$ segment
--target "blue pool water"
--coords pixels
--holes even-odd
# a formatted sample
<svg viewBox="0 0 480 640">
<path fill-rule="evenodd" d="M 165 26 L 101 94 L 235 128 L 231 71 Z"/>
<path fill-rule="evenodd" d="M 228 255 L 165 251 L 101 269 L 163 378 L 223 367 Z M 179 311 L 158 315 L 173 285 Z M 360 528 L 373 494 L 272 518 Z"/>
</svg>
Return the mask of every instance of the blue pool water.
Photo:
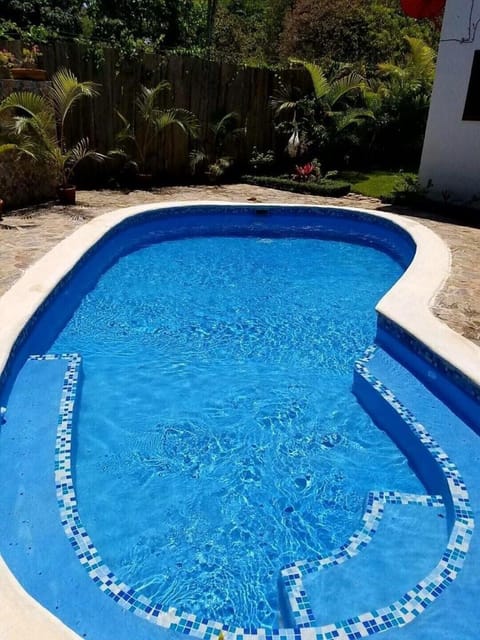
<svg viewBox="0 0 480 640">
<path fill-rule="evenodd" d="M 376 488 L 421 493 L 425 492 L 401 452 L 359 407 L 350 391 L 353 363 L 373 340 L 375 331 L 374 305 L 403 272 L 389 256 L 366 246 L 312 239 L 203 238 L 162 242 L 144 247 L 119 259 L 100 279 L 51 347 L 50 352 L 79 352 L 83 358 L 84 380 L 79 417 L 75 433 L 75 481 L 81 519 L 106 563 L 122 580 L 158 602 L 229 623 L 248 626 L 278 626 L 277 578 L 280 568 L 288 562 L 317 555 L 342 543 L 357 528 L 367 492 Z"/>
</svg>

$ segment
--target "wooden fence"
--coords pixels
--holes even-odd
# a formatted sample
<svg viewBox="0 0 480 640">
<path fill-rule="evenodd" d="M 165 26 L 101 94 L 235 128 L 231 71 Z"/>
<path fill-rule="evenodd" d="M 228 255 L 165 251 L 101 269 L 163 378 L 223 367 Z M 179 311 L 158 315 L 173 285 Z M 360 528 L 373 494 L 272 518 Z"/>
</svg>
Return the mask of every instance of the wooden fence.
<svg viewBox="0 0 480 640">
<path fill-rule="evenodd" d="M 61 66 L 72 70 L 80 80 L 92 80 L 100 85 L 100 96 L 91 101 L 86 99 L 74 113 L 71 126 L 72 137 L 88 136 L 93 146 L 104 153 L 115 147 L 115 135 L 121 124 L 116 114 L 117 109 L 131 121 L 134 117 L 134 105 L 141 85 L 153 86 L 162 79 L 172 84 L 172 93 L 162 106 L 175 106 L 190 110 L 199 118 L 204 136 L 208 124 L 232 111 L 237 112 L 247 129 L 246 137 L 235 148 L 240 160 L 245 162 L 254 146 L 263 151 L 280 144 L 275 135 L 270 99 L 276 90 L 278 75 L 270 70 L 237 66 L 222 62 L 212 62 L 187 56 L 146 54 L 142 59 L 132 62 L 120 61 L 116 50 L 104 48 L 104 61 L 96 65 L 85 46 L 63 41 L 41 47 L 43 54 L 40 64 L 50 75 Z M 185 177 L 188 165 L 188 152 L 192 145 L 177 127 L 172 127 L 161 137 L 155 156 L 156 162 L 155 173 L 166 173 L 174 179 Z M 309 90 L 308 75 L 299 71 L 282 71 L 282 81 Z M 0 42 L 0 46 L 19 53 L 22 43 Z"/>
</svg>

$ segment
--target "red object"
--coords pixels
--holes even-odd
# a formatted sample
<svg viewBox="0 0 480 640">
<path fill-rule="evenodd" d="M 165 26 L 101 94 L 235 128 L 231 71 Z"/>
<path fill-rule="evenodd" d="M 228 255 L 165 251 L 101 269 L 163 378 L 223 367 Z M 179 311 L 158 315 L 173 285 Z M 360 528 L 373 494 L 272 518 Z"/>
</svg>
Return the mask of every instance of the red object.
<svg viewBox="0 0 480 640">
<path fill-rule="evenodd" d="M 420 19 L 434 19 L 440 16 L 444 9 L 446 0 L 401 0 L 401 5 L 405 14 L 413 18 Z"/>
</svg>

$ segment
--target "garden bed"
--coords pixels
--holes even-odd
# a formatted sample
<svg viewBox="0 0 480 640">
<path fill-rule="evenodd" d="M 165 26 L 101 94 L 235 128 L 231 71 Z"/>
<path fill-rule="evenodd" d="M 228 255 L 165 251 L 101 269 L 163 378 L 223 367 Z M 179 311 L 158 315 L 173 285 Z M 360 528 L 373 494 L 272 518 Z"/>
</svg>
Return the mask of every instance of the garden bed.
<svg viewBox="0 0 480 640">
<path fill-rule="evenodd" d="M 256 176 L 246 175 L 242 177 L 242 181 L 248 184 L 284 190 L 292 192 L 331 197 L 341 197 L 347 195 L 351 190 L 351 184 L 345 181 L 324 179 L 317 181 L 299 181 L 285 178 L 266 176 Z"/>
</svg>

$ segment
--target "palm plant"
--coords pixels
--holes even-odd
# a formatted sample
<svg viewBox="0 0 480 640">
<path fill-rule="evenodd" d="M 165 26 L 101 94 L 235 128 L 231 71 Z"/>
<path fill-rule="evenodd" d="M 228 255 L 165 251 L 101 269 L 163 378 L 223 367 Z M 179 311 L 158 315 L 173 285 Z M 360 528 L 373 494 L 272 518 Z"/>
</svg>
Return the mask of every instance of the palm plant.
<svg viewBox="0 0 480 640">
<path fill-rule="evenodd" d="M 392 63 L 382 63 L 378 65 L 379 72 L 383 77 L 387 78 L 386 88 L 391 87 L 402 87 L 419 91 L 426 88 L 430 92 L 433 81 L 435 72 L 435 51 L 421 40 L 417 38 L 406 36 L 405 38 L 409 50 L 406 56 L 405 65 L 399 65 Z"/>
<path fill-rule="evenodd" d="M 231 145 L 246 133 L 246 127 L 240 125 L 240 115 L 235 112 L 229 112 L 216 121 L 209 124 L 203 145 L 193 150 L 190 154 L 190 165 L 194 174 L 203 173 L 213 182 L 217 182 L 231 169 L 235 162 L 235 156 L 228 152 L 231 151 Z"/>
<path fill-rule="evenodd" d="M 64 187 L 69 184 L 72 173 L 79 162 L 89 157 L 99 160 L 104 159 L 102 155 L 90 149 L 89 141 L 86 137 L 69 146 L 65 131 L 68 118 L 79 101 L 85 97 L 91 98 L 99 94 L 93 82 L 79 82 L 75 75 L 69 70 L 62 68 L 53 75 L 51 83 L 44 95 L 26 91 L 15 92 L 6 97 L 0 104 L 0 120 L 2 128 L 0 151 L 11 150 L 31 157 L 37 162 L 44 164 L 53 171 L 58 187 Z"/>
<path fill-rule="evenodd" d="M 194 137 L 198 134 L 199 127 L 198 120 L 193 113 L 185 109 L 172 107 L 168 108 L 162 108 L 158 106 L 159 99 L 162 94 L 171 90 L 171 84 L 167 81 L 162 81 L 152 88 L 142 86 L 135 104 L 136 110 L 134 123 L 130 122 L 121 112 L 116 112 L 122 123 L 122 129 L 117 133 L 116 140 L 117 148 L 109 153 L 114 156 L 118 155 L 135 157 L 138 172 L 145 174 L 150 167 L 150 161 L 153 154 L 158 137 L 164 130 L 172 126 L 178 127 L 184 134 Z"/>
<path fill-rule="evenodd" d="M 346 73 L 342 71 L 329 79 L 319 65 L 298 59 L 291 59 L 293 63 L 301 64 L 309 74 L 313 88 L 313 96 L 299 96 L 287 91 L 284 85 L 280 81 L 280 89 L 271 101 L 277 121 L 283 119 L 283 124 L 279 130 L 291 131 L 287 149 L 292 158 L 302 151 L 312 146 L 321 147 L 316 152 L 338 142 L 340 135 L 348 128 L 361 124 L 366 120 L 373 117 L 372 112 L 368 109 L 351 105 L 352 99 L 362 95 L 368 85 L 366 79 L 356 72 Z"/>
<path fill-rule="evenodd" d="M 419 164 L 435 70 L 435 51 L 418 38 L 406 37 L 408 48 L 403 64 L 385 63 L 378 65 L 379 77 L 370 87 L 365 96 L 367 103 L 376 115 L 375 124 L 373 128 L 371 146 L 375 161 L 380 158 L 389 165 L 416 170 Z"/>
</svg>

